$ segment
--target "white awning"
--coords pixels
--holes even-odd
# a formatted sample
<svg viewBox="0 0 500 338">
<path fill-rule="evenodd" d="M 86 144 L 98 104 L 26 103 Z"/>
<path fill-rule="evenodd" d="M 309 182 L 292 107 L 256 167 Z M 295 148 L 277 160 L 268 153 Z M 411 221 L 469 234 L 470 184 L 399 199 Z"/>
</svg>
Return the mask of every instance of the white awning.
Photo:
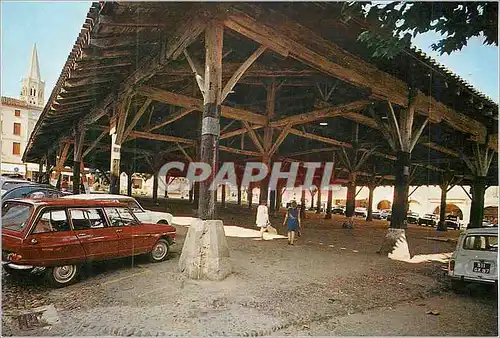
<svg viewBox="0 0 500 338">
<path fill-rule="evenodd" d="M 26 172 L 26 166 L 23 164 L 2 163 L 1 163 L 1 170 L 2 174 L 19 174 L 24 175 Z"/>
</svg>

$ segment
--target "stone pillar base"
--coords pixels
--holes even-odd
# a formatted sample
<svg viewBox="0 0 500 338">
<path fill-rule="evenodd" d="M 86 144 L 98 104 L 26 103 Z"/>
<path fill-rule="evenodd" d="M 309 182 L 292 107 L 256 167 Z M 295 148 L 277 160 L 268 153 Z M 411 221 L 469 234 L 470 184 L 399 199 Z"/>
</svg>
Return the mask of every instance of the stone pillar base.
<svg viewBox="0 0 500 338">
<path fill-rule="evenodd" d="M 223 280 L 231 273 L 232 269 L 229 256 L 229 250 L 223 226 L 222 220 L 210 220 L 204 221 L 200 219 L 196 219 L 191 223 L 185 240 L 179 262 L 179 269 L 185 276 L 191 279 Z"/>
<path fill-rule="evenodd" d="M 388 256 L 388 258 L 399 260 L 411 260 L 408 244 L 405 233 L 405 229 L 397 229 L 389 228 L 382 245 L 380 249 L 377 253 Z"/>
</svg>

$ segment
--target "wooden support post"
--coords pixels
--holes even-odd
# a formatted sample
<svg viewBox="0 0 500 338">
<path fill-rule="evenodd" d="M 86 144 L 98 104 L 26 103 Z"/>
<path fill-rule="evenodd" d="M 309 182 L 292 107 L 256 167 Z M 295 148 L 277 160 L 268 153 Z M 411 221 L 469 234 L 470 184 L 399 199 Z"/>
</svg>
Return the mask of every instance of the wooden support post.
<svg viewBox="0 0 500 338">
<path fill-rule="evenodd" d="M 192 186 L 191 187 L 189 191 L 189 203 L 192 203 L 193 201 L 194 189 L 194 185 Z"/>
<path fill-rule="evenodd" d="M 247 195 L 248 207 L 250 210 L 252 206 L 253 192 L 253 188 L 251 184 L 247 188 Z"/>
<path fill-rule="evenodd" d="M 474 181 L 471 187 L 472 198 L 470 210 L 470 220 L 469 224 L 467 228 L 478 228 L 482 227 L 482 223 L 484 215 L 484 199 L 486 188 L 486 176 L 476 176 Z"/>
<path fill-rule="evenodd" d="M 222 58 L 223 36 L 223 25 L 219 22 L 213 21 L 208 24 L 205 33 L 205 46 L 206 50 L 205 67 L 205 89 L 201 141 L 201 161 L 210 165 L 212 170 L 211 176 L 203 182 L 200 182 L 200 195 L 198 209 L 199 217 L 204 220 L 215 219 L 216 207 L 215 202 L 216 192 L 209 189 L 217 171 L 216 165 L 218 158 L 218 147 L 220 132 L 221 99 L 222 81 Z"/>
<path fill-rule="evenodd" d="M 74 156 L 73 154 L 73 194 L 80 194 L 80 179 L 81 167 L 82 153 L 85 134 L 85 128 L 77 128 L 75 131 Z"/>
<path fill-rule="evenodd" d="M 158 173 L 159 175 L 158 171 L 155 171 L 153 178 L 153 191 L 152 198 L 153 196 L 153 201 L 157 206 L 158 204 L 158 186 L 159 180 Z"/>
<path fill-rule="evenodd" d="M 130 171 L 127 172 L 127 194 L 128 196 L 132 196 L 132 184 L 133 182 L 132 177 L 133 173 L 131 169 Z"/>
<path fill-rule="evenodd" d="M 278 215 L 282 205 L 282 200 L 284 192 L 286 189 L 287 188 L 282 185 L 284 184 L 278 184 L 279 189 L 278 187 L 276 198 L 276 206 L 274 214 L 275 216 Z"/>
<path fill-rule="evenodd" d="M 111 143 L 111 155 L 110 172 L 110 185 L 109 189 L 111 194 L 120 194 L 120 161 L 121 145 L 116 143 L 116 137 L 117 135 L 115 131 L 111 135 L 112 142 Z"/>
<path fill-rule="evenodd" d="M 376 187 L 377 186 L 373 184 L 369 184 L 368 186 L 369 190 L 368 207 L 366 221 L 372 221 L 373 217 L 373 200 L 374 190 Z"/>
<path fill-rule="evenodd" d="M 332 209 L 333 195 L 333 191 L 331 187 L 329 187 L 328 192 L 327 203 L 326 208 L 325 219 L 331 219 L 332 217 Z M 332 161 L 333 162 L 333 166 L 332 175 L 335 175 L 336 160 L 335 156 L 335 152 L 333 152 Z M 331 180 L 328 182 L 331 183 Z"/>
<path fill-rule="evenodd" d="M 314 208 L 314 195 L 315 191 L 313 190 L 309 190 L 311 195 L 311 203 L 310 210 L 313 210 Z"/>
<path fill-rule="evenodd" d="M 242 183 L 238 184 L 237 189 L 237 205 L 241 206 L 242 202 L 241 189 L 241 184 Z"/>
<path fill-rule="evenodd" d="M 269 189 L 270 173 L 267 174 L 265 178 L 261 181 L 260 182 L 259 189 L 260 193 L 259 198 L 259 203 L 264 203 L 268 204 Z M 268 168 L 272 168 L 268 158 L 265 156 L 263 156 L 262 161 Z M 270 169 L 269 172 L 271 171 Z"/>
<path fill-rule="evenodd" d="M 316 210 L 316 214 L 320 214 L 321 213 L 322 201 L 321 196 L 322 190 L 321 192 L 321 187 L 319 184 L 318 189 L 317 206 Z"/>
<path fill-rule="evenodd" d="M 226 185 L 224 184 L 225 185 L 221 185 L 221 204 L 222 208 L 226 208 Z"/>
<path fill-rule="evenodd" d="M 408 206 L 409 179 L 411 164 L 410 157 L 410 153 L 401 151 L 397 151 L 397 159 L 395 167 L 395 181 L 391 219 L 390 228 L 397 229 L 402 229 L 406 228 L 406 217 Z"/>
<path fill-rule="evenodd" d="M 43 183 L 43 160 L 42 158 L 39 162 L 39 167 L 37 180 L 39 183 Z M 47 174 L 49 174 L 48 171 L 48 167 L 47 170 Z"/>
<path fill-rule="evenodd" d="M 306 191 L 304 187 L 303 186 L 301 193 L 301 204 L 300 209 L 301 217 L 302 219 L 306 219 L 306 208 L 305 203 Z"/>
<path fill-rule="evenodd" d="M 276 190 L 270 190 L 269 199 L 269 210 L 270 214 L 274 214 L 275 213 L 276 205 Z"/>
<path fill-rule="evenodd" d="M 347 187 L 346 205 L 345 214 L 346 217 L 353 217 L 354 215 L 355 206 L 356 188 L 356 174 L 354 173 L 350 173 L 349 176 L 349 181 Z"/>
</svg>

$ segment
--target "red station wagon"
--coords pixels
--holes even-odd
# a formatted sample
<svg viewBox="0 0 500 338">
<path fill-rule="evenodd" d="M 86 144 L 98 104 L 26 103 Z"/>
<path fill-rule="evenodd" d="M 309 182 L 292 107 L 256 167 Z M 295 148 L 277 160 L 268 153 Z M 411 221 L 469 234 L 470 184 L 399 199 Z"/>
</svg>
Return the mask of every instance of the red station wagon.
<svg viewBox="0 0 500 338">
<path fill-rule="evenodd" d="M 112 259 L 143 254 L 147 254 L 152 262 L 159 262 L 165 260 L 169 254 L 171 245 L 175 243 L 176 229 L 170 225 L 141 223 L 125 204 L 118 202 L 93 200 L 61 199 L 28 200 L 6 200 L 2 205 L 2 265 L 5 270 L 13 274 L 21 270 L 30 271 L 43 269 L 49 283 L 57 287 L 68 285 L 77 279 L 81 265 L 90 261 Z"/>
</svg>

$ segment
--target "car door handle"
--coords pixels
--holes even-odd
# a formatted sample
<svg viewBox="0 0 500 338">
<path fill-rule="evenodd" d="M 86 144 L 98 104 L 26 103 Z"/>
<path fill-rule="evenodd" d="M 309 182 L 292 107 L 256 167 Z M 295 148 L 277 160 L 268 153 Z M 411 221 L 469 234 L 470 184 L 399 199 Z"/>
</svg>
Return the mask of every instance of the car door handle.
<svg viewBox="0 0 500 338">
<path fill-rule="evenodd" d="M 117 229 L 116 232 L 122 232 L 124 230 L 121 229 Z"/>
<path fill-rule="evenodd" d="M 30 243 L 32 244 L 36 244 L 39 242 L 35 239 L 31 239 Z"/>
<path fill-rule="evenodd" d="M 87 237 L 91 235 L 83 233 L 81 234 L 76 235 L 79 237 Z"/>
</svg>

